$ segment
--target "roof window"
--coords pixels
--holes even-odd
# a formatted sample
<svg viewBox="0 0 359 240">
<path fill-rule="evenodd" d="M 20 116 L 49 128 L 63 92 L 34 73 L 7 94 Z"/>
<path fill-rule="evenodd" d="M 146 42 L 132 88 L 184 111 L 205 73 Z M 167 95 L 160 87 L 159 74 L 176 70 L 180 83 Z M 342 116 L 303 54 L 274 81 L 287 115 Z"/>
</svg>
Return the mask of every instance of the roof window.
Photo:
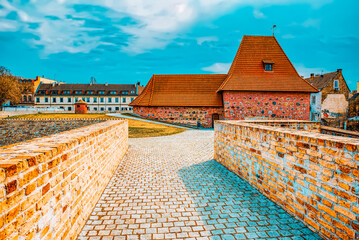
<svg viewBox="0 0 359 240">
<path fill-rule="evenodd" d="M 263 63 L 265 72 L 266 71 L 273 71 L 273 67 L 274 63 L 272 60 L 264 60 L 262 61 Z"/>
</svg>

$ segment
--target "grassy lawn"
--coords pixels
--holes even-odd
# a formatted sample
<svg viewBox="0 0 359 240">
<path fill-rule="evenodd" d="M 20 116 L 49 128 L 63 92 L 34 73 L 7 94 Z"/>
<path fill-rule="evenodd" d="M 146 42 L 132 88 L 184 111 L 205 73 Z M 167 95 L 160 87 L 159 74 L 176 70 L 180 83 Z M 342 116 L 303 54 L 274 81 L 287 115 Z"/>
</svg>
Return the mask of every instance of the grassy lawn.
<svg viewBox="0 0 359 240">
<path fill-rule="evenodd" d="M 127 119 L 129 124 L 129 138 L 152 137 L 163 136 L 175 134 L 185 131 L 185 129 L 181 129 L 179 128 L 152 123 L 140 121 L 139 120 Z M 42 114 L 38 114 L 20 115 L 7 118 L 8 119 L 50 119 L 73 118 L 88 118 L 94 119 L 98 118 L 105 119 L 112 119 L 116 117 L 108 116 L 104 114 L 81 114 L 59 113 L 44 113 Z"/>
</svg>

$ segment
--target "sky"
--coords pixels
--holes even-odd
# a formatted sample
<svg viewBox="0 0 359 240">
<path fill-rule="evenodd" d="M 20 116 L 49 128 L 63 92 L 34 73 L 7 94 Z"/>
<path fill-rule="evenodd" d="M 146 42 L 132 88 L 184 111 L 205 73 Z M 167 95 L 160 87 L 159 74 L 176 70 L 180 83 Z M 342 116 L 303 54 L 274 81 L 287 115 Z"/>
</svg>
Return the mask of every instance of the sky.
<svg viewBox="0 0 359 240">
<path fill-rule="evenodd" d="M 6 66 L 14 75 L 30 78 L 40 76 L 68 83 L 89 83 L 92 76 L 96 78 L 97 83 L 127 83 L 132 84 L 138 81 L 144 86 L 153 74 L 176 74 L 227 73 L 243 35 L 272 35 L 272 26 L 276 24 L 274 35 L 301 76 L 309 77 L 310 73 L 319 74 L 343 69 L 344 76 L 351 90 L 356 90 L 356 84 L 359 79 L 359 13 L 359 2 L 354 0 L 151 0 L 104 0 L 96 1 L 62 0 L 0 0 L 0 66 Z"/>
</svg>

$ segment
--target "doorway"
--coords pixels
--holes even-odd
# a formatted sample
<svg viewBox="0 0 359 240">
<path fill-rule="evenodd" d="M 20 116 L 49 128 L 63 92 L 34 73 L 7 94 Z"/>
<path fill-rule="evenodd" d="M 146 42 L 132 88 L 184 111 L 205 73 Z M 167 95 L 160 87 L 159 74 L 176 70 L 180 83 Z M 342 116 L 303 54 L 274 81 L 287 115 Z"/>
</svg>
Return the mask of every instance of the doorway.
<svg viewBox="0 0 359 240">
<path fill-rule="evenodd" d="M 215 113 L 213 114 L 212 115 L 212 128 L 214 128 L 214 122 L 217 120 L 219 120 L 219 114 Z"/>
</svg>

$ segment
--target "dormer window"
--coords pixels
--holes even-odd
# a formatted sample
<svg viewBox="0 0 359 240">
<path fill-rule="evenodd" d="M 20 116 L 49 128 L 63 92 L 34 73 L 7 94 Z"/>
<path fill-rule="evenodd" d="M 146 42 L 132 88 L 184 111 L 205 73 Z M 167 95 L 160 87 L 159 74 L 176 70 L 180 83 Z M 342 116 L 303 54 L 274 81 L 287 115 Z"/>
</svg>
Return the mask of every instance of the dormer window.
<svg viewBox="0 0 359 240">
<path fill-rule="evenodd" d="M 335 91 L 339 91 L 339 80 L 334 80 L 334 89 Z"/>
<path fill-rule="evenodd" d="M 263 60 L 262 63 L 263 61 L 264 70 L 267 71 L 273 71 L 273 67 L 274 63 L 272 60 Z"/>
</svg>

